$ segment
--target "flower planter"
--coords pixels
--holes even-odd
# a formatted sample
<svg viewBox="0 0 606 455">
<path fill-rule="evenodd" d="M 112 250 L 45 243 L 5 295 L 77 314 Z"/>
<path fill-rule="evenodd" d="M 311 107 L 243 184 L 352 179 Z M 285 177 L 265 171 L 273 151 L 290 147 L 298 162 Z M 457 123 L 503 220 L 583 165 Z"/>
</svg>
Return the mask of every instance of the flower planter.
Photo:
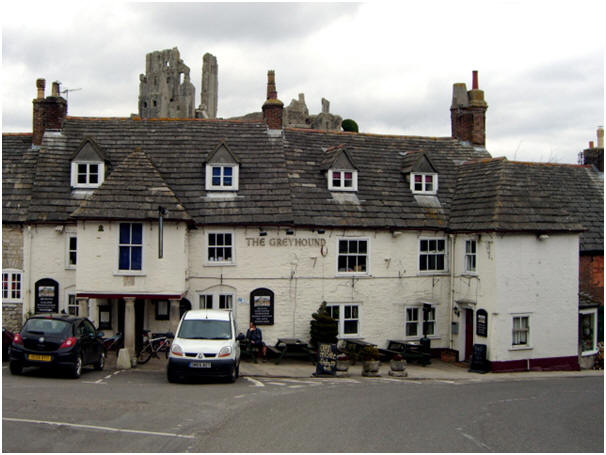
<svg viewBox="0 0 606 455">
<path fill-rule="evenodd" d="M 407 364 L 406 360 L 401 359 L 403 360 L 391 360 L 390 363 L 390 369 L 389 374 L 390 376 L 399 377 L 407 377 L 407 372 L 405 371 Z"/>
<path fill-rule="evenodd" d="M 371 376 L 375 377 L 380 376 L 379 370 L 380 368 L 380 361 L 376 360 L 367 360 L 363 362 L 363 368 L 362 375 L 365 376 Z"/>
</svg>

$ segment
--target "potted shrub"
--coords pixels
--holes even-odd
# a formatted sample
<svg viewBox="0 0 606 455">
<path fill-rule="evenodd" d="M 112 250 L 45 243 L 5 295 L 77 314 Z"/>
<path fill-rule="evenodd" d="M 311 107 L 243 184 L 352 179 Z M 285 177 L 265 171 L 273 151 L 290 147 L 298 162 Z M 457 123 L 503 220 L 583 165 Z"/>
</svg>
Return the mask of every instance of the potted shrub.
<svg viewBox="0 0 606 455">
<path fill-rule="evenodd" d="M 380 356 L 379 352 L 376 346 L 364 346 L 359 352 L 359 357 L 363 362 L 363 369 L 362 376 L 380 376 L 379 372 L 380 364 L 379 358 Z"/>
<path fill-rule="evenodd" d="M 407 372 L 405 370 L 407 363 L 405 359 L 399 354 L 395 354 L 390 362 L 390 369 L 389 374 L 390 376 L 405 377 L 407 376 Z"/>
</svg>

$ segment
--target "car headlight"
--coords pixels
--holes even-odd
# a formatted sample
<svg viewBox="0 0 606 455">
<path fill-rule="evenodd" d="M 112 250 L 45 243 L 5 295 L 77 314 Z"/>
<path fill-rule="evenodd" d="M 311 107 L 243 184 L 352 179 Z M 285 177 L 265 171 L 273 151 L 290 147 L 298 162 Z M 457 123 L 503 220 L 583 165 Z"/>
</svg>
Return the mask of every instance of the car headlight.
<svg viewBox="0 0 606 455">
<path fill-rule="evenodd" d="M 223 357 L 227 357 L 231 355 L 232 351 L 232 348 L 229 346 L 225 346 L 219 351 L 218 356 L 219 358 Z"/>
<path fill-rule="evenodd" d="M 173 344 L 171 348 L 171 355 L 181 357 L 185 355 L 181 346 L 177 344 Z"/>
</svg>

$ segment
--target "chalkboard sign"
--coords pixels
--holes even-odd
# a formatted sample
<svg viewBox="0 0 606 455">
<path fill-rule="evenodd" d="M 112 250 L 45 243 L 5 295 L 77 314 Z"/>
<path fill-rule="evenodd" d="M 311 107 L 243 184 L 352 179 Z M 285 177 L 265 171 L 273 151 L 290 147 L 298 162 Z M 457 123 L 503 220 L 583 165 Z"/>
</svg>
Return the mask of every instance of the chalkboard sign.
<svg viewBox="0 0 606 455">
<path fill-rule="evenodd" d="M 487 337 L 488 330 L 487 329 L 487 313 L 484 309 L 479 309 L 476 314 L 476 333 L 478 336 Z"/>
<path fill-rule="evenodd" d="M 322 344 L 322 343 L 318 345 L 318 360 L 316 366 L 316 375 L 336 375 L 337 351 L 337 344 Z"/>
<path fill-rule="evenodd" d="M 473 344 L 473 351 L 471 359 L 469 371 L 474 372 L 481 373 L 485 373 L 491 370 L 490 363 L 487 359 L 487 346 L 484 344 Z"/>
<path fill-rule="evenodd" d="M 59 299 L 59 285 L 57 281 L 49 278 L 39 279 L 35 284 L 35 313 L 58 313 L 59 311 L 58 303 Z"/>
<path fill-rule="evenodd" d="M 257 325 L 274 325 L 274 293 L 268 289 L 260 288 L 251 292 L 250 299 L 250 321 L 255 323 Z"/>
</svg>

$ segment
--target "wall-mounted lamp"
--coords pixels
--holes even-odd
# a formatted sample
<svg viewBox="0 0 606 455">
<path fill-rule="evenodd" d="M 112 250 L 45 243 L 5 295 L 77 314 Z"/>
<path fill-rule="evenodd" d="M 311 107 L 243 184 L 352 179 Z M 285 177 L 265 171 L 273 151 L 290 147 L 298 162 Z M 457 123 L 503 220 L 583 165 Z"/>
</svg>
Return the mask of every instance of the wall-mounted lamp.
<svg viewBox="0 0 606 455">
<path fill-rule="evenodd" d="M 104 232 L 104 228 L 103 225 L 99 225 L 98 228 L 98 232 Z"/>
<path fill-rule="evenodd" d="M 549 235 L 545 234 L 541 234 L 537 236 L 538 240 L 540 241 L 544 241 L 548 239 L 549 239 Z"/>
<path fill-rule="evenodd" d="M 395 238 L 399 237 L 404 232 L 400 231 L 392 231 L 392 237 Z"/>
<path fill-rule="evenodd" d="M 325 230 L 323 229 L 317 229 L 316 233 L 317 232 L 319 234 L 324 234 L 325 232 Z"/>
<path fill-rule="evenodd" d="M 263 228 L 259 227 L 259 236 L 266 236 L 267 234 L 267 233 Z"/>
<path fill-rule="evenodd" d="M 458 307 L 454 307 L 453 310 L 454 314 L 458 317 L 460 316 L 460 311 Z"/>
<path fill-rule="evenodd" d="M 294 231 L 291 229 L 286 229 L 286 235 L 294 235 Z"/>
</svg>

